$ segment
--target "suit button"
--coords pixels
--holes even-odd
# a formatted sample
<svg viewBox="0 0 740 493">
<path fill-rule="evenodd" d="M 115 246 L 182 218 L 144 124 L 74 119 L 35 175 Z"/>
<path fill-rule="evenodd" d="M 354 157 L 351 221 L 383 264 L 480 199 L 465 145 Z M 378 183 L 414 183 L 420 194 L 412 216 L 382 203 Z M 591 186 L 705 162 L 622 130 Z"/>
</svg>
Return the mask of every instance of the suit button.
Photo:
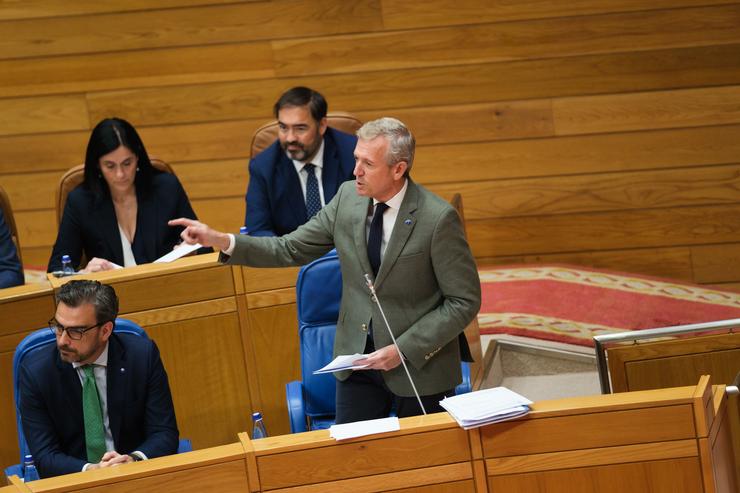
<svg viewBox="0 0 740 493">
<path fill-rule="evenodd" d="M 426 355 L 425 356 L 425 360 L 429 360 L 431 356 L 428 354 Z"/>
<path fill-rule="evenodd" d="M 361 329 L 363 332 L 367 332 L 368 328 L 367 330 L 367 324 L 362 323 L 364 324 L 361 325 Z"/>
</svg>

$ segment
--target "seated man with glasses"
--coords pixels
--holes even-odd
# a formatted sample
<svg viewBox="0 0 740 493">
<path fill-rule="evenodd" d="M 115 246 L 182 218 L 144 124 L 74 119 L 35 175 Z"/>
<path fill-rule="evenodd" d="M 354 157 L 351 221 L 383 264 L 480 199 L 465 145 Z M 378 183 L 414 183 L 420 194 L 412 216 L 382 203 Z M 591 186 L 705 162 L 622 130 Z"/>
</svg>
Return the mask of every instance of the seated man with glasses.
<svg viewBox="0 0 740 493">
<path fill-rule="evenodd" d="M 118 311 L 118 299 L 113 288 L 95 281 L 73 280 L 63 285 L 58 292 L 56 312 L 48 324 L 56 337 L 56 344 L 47 346 L 25 357 L 19 371 L 20 406 L 24 435 L 42 478 L 131 462 L 176 453 L 179 435 L 168 380 L 156 344 L 146 337 L 114 332 L 114 324 Z"/>
</svg>

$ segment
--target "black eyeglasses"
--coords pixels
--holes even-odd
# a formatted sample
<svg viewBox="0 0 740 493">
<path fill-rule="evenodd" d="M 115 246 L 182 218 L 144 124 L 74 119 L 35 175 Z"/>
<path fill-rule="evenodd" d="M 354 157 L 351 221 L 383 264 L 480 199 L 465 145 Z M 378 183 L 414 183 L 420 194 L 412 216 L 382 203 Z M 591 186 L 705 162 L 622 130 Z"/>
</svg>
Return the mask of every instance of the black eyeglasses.
<svg viewBox="0 0 740 493">
<path fill-rule="evenodd" d="M 86 327 L 65 327 L 60 324 L 54 319 L 53 319 L 48 322 L 49 328 L 57 337 L 61 337 L 65 331 L 70 339 L 75 340 L 80 340 L 87 331 L 97 328 L 104 324 L 99 323 L 92 326 Z"/>
</svg>

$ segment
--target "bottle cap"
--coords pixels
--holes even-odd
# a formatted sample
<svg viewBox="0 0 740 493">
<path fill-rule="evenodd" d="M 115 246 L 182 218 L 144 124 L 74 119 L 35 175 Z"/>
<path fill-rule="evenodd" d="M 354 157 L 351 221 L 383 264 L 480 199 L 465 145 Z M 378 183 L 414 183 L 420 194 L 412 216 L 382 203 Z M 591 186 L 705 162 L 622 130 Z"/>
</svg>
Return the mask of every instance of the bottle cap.
<svg viewBox="0 0 740 493">
<path fill-rule="evenodd" d="M 32 454 L 26 454 L 24 457 L 24 461 L 27 462 L 32 462 L 33 460 Z"/>
<path fill-rule="evenodd" d="M 248 234 L 248 228 L 245 226 L 241 226 L 239 232 L 240 235 L 244 235 Z"/>
<path fill-rule="evenodd" d="M 71 260 L 69 255 L 66 255 L 66 254 L 62 256 L 62 262 L 69 261 Z"/>
<path fill-rule="evenodd" d="M 263 418 L 260 412 L 255 412 L 252 414 L 252 418 L 254 422 L 255 421 Z"/>
</svg>

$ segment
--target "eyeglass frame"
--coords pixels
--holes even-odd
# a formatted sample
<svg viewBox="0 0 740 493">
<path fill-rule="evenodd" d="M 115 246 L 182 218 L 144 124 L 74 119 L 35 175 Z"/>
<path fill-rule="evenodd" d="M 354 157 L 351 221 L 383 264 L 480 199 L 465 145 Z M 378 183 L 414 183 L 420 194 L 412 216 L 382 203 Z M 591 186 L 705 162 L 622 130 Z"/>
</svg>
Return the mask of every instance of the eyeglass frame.
<svg viewBox="0 0 740 493">
<path fill-rule="evenodd" d="M 55 336 L 56 337 L 61 337 L 66 332 L 68 337 L 72 340 L 81 340 L 87 332 L 96 328 L 99 328 L 108 322 L 98 323 L 88 327 L 62 327 L 54 317 L 47 322 L 48 327 Z M 61 327 L 61 334 L 57 328 L 56 327 Z M 75 336 L 71 335 L 73 334 L 78 334 Z M 75 332 L 70 332 L 71 329 Z"/>
</svg>

